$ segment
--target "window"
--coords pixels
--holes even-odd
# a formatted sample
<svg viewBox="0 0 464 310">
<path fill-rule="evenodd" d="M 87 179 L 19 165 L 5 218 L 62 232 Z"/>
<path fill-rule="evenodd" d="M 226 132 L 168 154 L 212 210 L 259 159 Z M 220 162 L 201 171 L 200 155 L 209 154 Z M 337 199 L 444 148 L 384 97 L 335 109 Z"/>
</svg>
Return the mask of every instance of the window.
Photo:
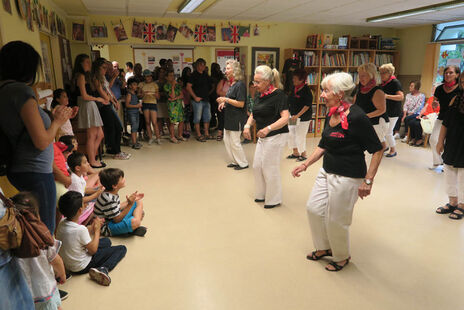
<svg viewBox="0 0 464 310">
<path fill-rule="evenodd" d="M 446 66 L 452 65 L 456 65 L 460 68 L 462 73 L 464 66 L 464 62 L 463 58 L 464 50 L 464 44 L 443 44 L 440 48 L 440 53 L 438 59 L 437 73 L 436 74 L 435 82 L 441 83 L 443 80 L 443 72 Z"/>
<path fill-rule="evenodd" d="M 459 21 L 445 23 L 434 25 L 434 35 L 433 40 L 436 42 L 446 41 L 459 40 L 464 40 L 464 20 Z"/>
</svg>

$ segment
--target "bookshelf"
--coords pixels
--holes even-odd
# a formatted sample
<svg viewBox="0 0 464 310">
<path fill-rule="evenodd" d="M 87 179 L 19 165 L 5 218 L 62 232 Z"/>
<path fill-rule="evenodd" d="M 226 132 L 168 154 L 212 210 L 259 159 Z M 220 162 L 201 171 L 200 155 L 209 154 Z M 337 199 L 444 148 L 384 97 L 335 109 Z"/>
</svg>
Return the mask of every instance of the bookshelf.
<svg viewBox="0 0 464 310">
<path fill-rule="evenodd" d="M 306 82 L 312 91 L 314 100 L 313 105 L 313 117 L 310 124 L 308 135 L 312 137 L 316 137 L 320 136 L 324 127 L 327 112 L 325 104 L 320 99 L 321 92 L 320 87 L 320 82 L 329 74 L 337 72 L 349 72 L 353 77 L 356 84 L 357 82 L 357 68 L 360 64 L 371 62 L 375 63 L 378 67 L 386 63 L 392 63 L 398 72 L 399 66 L 399 52 L 395 50 L 377 50 L 373 39 L 355 38 L 354 45 L 351 37 L 351 47 L 355 47 L 348 49 L 335 49 L 313 48 L 285 49 L 284 54 L 285 59 L 296 57 L 302 60 L 307 76 Z"/>
</svg>

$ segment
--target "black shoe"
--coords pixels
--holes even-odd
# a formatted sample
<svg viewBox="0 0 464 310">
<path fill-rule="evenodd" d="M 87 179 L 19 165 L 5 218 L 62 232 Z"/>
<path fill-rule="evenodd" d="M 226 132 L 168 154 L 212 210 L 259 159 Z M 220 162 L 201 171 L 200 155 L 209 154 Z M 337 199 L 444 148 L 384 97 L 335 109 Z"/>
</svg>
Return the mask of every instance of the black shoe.
<svg viewBox="0 0 464 310">
<path fill-rule="evenodd" d="M 97 268 L 92 268 L 89 270 L 89 274 L 90 278 L 99 284 L 105 286 L 109 286 L 111 282 L 111 279 L 108 274 L 108 269 L 105 267 L 99 267 Z"/>
<path fill-rule="evenodd" d="M 241 170 L 249 168 L 249 166 L 248 165 L 244 167 L 238 166 L 238 164 L 235 168 L 234 166 L 234 170 Z"/>
<path fill-rule="evenodd" d="M 254 201 L 258 203 L 263 202 L 266 200 L 264 199 L 255 199 Z"/>
<path fill-rule="evenodd" d="M 227 167 L 230 168 L 234 168 L 239 166 L 239 165 L 232 163 L 230 164 L 228 164 Z"/>
<path fill-rule="evenodd" d="M 60 297 L 61 301 L 63 301 L 67 299 L 69 295 L 69 293 L 65 291 L 61 290 L 59 290 Z"/>
<path fill-rule="evenodd" d="M 245 139 L 242 141 L 242 144 L 248 144 L 252 142 L 251 140 Z"/>
<path fill-rule="evenodd" d="M 293 154 L 289 155 L 285 158 L 290 159 L 295 159 L 299 158 L 299 155 L 296 155 Z"/>
<path fill-rule="evenodd" d="M 281 205 L 279 202 L 278 204 L 272 205 L 264 205 L 265 210 L 266 209 L 269 209 L 280 206 Z"/>
<path fill-rule="evenodd" d="M 147 230 L 147 228 L 143 226 L 140 226 L 134 230 L 131 234 L 132 235 L 134 235 L 142 237 L 146 234 Z"/>
</svg>

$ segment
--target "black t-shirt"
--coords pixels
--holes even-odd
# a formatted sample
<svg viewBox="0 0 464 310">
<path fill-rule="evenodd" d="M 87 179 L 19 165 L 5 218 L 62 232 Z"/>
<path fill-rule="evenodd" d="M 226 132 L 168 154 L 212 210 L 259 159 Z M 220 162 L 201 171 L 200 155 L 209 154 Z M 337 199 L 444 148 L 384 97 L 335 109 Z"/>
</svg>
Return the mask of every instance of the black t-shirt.
<svg viewBox="0 0 464 310">
<path fill-rule="evenodd" d="M 188 82 L 192 84 L 192 89 L 196 96 L 202 98 L 203 101 L 209 101 L 209 95 L 212 88 L 212 83 L 211 79 L 205 71 L 201 74 L 197 71 L 195 70 L 191 75 L 191 76 Z"/>
<path fill-rule="evenodd" d="M 382 89 L 378 86 L 374 86 L 368 93 L 362 93 L 361 91 L 361 87 L 358 87 L 358 91 L 356 95 L 356 100 L 355 104 L 359 106 L 366 114 L 370 113 L 376 110 L 376 108 L 373 103 L 372 101 L 374 94 L 377 90 L 381 90 Z M 376 125 L 380 123 L 379 122 L 380 117 L 384 118 L 387 123 L 389 120 L 386 112 L 383 115 L 371 118 L 370 118 L 372 125 Z"/>
<path fill-rule="evenodd" d="M 310 89 L 306 84 L 295 94 L 295 88 L 291 91 L 288 97 L 289 112 L 292 116 L 297 114 L 304 108 L 302 107 L 308 106 L 309 108 L 305 113 L 300 116 L 300 121 L 307 121 L 311 120 L 312 116 L 312 106 L 313 98 L 312 93 Z"/>
<path fill-rule="evenodd" d="M 444 152 L 442 157 L 445 164 L 458 168 L 464 168 L 464 101 L 461 94 L 458 94 L 452 106 L 449 108 L 443 121 L 443 126 L 447 128 L 446 138 L 445 139 Z"/>
<path fill-rule="evenodd" d="M 364 152 L 367 151 L 372 154 L 382 149 L 382 146 L 372 125 L 370 120 L 359 106 L 353 104 L 347 117 L 348 121 L 348 129 L 344 130 L 339 123 L 336 127 L 331 127 L 329 123 L 329 118 L 327 118 L 320 142 L 319 147 L 325 149 L 323 161 L 323 167 L 326 172 L 352 178 L 364 178 L 367 172 Z"/>
<path fill-rule="evenodd" d="M 224 111 L 224 129 L 234 131 L 238 131 L 242 130 L 247 118 L 246 108 L 246 104 L 241 108 L 236 107 L 230 104 L 226 104 Z M 230 87 L 225 97 L 235 100 L 239 101 L 246 102 L 246 87 L 244 81 L 237 81 Z"/>
<path fill-rule="evenodd" d="M 290 58 L 285 61 L 282 73 L 285 74 L 285 82 L 284 89 L 286 93 L 289 93 L 293 88 L 293 82 L 292 77 L 293 79 L 293 73 L 296 69 L 303 68 L 303 63 L 301 60 L 297 59 Z"/>
<path fill-rule="evenodd" d="M 438 86 L 435 90 L 434 97 L 436 97 L 439 102 L 440 107 L 440 111 L 438 117 L 439 120 L 444 120 L 444 119 L 446 115 L 451 101 L 459 92 L 459 87 L 449 93 L 446 93 L 444 89 L 444 85 L 443 84 Z"/>
<path fill-rule="evenodd" d="M 261 97 L 259 95 L 255 98 L 255 102 L 253 106 L 253 117 L 256 122 L 257 131 L 258 131 L 270 125 L 276 121 L 281 118 L 280 113 L 284 110 L 288 110 L 288 106 L 287 97 L 283 91 L 279 89 L 277 89 L 270 94 L 265 96 Z M 289 131 L 287 124 L 281 128 L 276 130 L 272 130 L 267 136 L 267 137 L 282 133 L 286 133 Z"/>
<path fill-rule="evenodd" d="M 388 117 L 397 117 L 401 116 L 402 112 L 401 101 L 392 100 L 387 98 L 386 102 L 386 106 L 387 112 Z M 397 91 L 402 91 L 402 87 L 400 82 L 396 79 L 394 79 L 387 84 L 381 87 L 381 89 L 386 93 L 384 94 L 393 95 L 397 95 Z"/>
</svg>

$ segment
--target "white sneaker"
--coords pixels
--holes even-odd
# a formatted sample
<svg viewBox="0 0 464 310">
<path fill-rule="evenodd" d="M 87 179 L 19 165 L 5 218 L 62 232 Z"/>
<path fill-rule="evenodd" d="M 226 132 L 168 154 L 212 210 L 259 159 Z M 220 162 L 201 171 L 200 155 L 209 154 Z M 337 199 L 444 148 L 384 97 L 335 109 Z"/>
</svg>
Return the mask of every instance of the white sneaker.
<svg viewBox="0 0 464 310">
<path fill-rule="evenodd" d="M 152 137 L 153 138 L 149 139 L 148 144 L 150 145 L 156 140 Z"/>
<path fill-rule="evenodd" d="M 401 138 L 401 142 L 406 143 L 408 140 L 408 136 L 405 136 L 402 140 Z"/>
<path fill-rule="evenodd" d="M 393 136 L 394 138 L 395 139 L 400 139 L 400 137 L 399 133 L 397 133 Z"/>
<path fill-rule="evenodd" d="M 160 145 L 161 143 L 161 139 L 158 138 L 155 140 L 156 144 Z"/>
</svg>

